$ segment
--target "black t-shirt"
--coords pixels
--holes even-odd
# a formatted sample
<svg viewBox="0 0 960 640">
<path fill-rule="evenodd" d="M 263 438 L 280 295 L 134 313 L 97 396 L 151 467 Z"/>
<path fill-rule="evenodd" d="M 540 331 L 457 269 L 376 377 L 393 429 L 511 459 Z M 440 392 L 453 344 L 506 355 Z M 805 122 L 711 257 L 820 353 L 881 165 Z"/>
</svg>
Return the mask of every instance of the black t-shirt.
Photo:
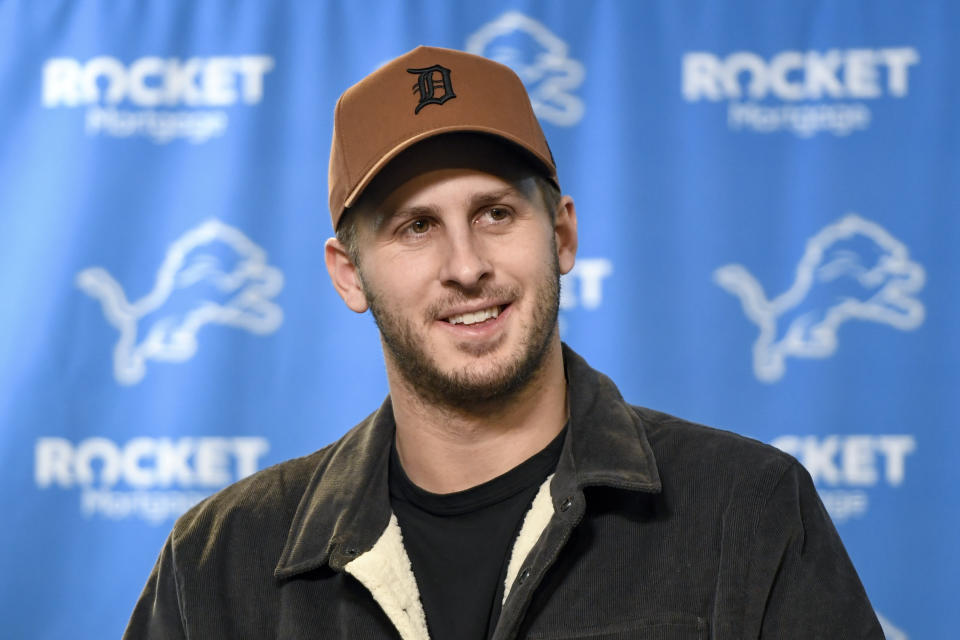
<svg viewBox="0 0 960 640">
<path fill-rule="evenodd" d="M 499 616 L 509 555 L 523 518 L 540 486 L 555 469 L 566 432 L 565 428 L 547 447 L 508 472 L 483 484 L 453 494 L 436 494 L 425 491 L 412 483 L 403 471 L 395 446 L 392 451 L 389 477 L 391 505 L 398 519 L 420 593 L 431 637 L 439 639 L 478 640 L 490 637 Z"/>
</svg>

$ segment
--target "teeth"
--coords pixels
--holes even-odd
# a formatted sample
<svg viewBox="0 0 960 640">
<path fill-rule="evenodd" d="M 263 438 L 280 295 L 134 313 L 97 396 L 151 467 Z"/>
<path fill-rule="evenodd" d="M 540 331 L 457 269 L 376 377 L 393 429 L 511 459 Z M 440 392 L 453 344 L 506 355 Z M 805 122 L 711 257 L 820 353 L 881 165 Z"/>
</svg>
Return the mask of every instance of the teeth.
<svg viewBox="0 0 960 640">
<path fill-rule="evenodd" d="M 498 317 L 500 311 L 498 306 L 490 307 L 490 308 L 468 313 L 461 314 L 449 317 L 447 321 L 452 324 L 460 324 L 471 325 L 492 318 Z"/>
</svg>

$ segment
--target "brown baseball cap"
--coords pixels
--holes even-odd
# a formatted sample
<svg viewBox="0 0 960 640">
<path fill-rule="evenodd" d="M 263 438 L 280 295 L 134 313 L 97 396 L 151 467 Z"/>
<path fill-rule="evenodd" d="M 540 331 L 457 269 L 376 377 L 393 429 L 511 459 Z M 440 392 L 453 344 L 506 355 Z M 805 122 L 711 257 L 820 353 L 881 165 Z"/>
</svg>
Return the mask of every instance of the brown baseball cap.
<svg viewBox="0 0 960 640">
<path fill-rule="evenodd" d="M 343 93 L 336 106 L 329 169 L 329 203 L 334 230 L 347 208 L 354 205 L 363 191 L 383 168 L 401 152 L 419 142 L 437 135 L 454 132 L 473 132 L 492 135 L 511 143 L 527 153 L 534 166 L 556 183 L 556 166 L 542 130 L 537 120 L 522 81 L 509 67 L 479 56 L 449 49 L 420 46 L 386 64 Z"/>
</svg>

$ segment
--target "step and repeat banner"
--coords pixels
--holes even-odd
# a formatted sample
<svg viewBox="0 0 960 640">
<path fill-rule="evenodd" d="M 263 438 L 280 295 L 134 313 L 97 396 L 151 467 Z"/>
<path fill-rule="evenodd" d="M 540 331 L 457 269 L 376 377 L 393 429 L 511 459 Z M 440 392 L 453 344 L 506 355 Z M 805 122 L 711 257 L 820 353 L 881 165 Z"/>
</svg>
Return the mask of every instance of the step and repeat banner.
<svg viewBox="0 0 960 640">
<path fill-rule="evenodd" d="M 563 283 L 561 330 L 566 341 L 616 381 L 631 401 L 770 442 L 796 456 L 810 470 L 891 639 L 954 637 L 950 618 L 960 586 L 957 420 L 960 415 L 960 257 L 960 126 L 960 6 L 950 2 L 579 1 L 205 1 L 0 2 L 0 461 L 3 467 L 0 604 L 5 638 L 118 638 L 174 519 L 197 500 L 258 469 L 324 447 L 379 405 L 387 389 L 373 320 L 350 313 L 332 290 L 321 256 L 330 234 L 326 180 L 333 107 L 340 92 L 389 59 L 422 44 L 463 49 L 505 62 L 524 79 L 558 162 L 561 182 L 578 204 L 581 236 L 579 262 Z"/>
</svg>

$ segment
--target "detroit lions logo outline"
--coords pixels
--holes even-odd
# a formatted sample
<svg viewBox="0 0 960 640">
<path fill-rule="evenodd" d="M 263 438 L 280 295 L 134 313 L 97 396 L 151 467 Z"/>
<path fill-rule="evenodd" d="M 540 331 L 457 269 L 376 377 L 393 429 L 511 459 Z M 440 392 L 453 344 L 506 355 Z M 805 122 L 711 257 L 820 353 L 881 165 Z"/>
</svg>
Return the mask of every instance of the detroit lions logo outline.
<svg viewBox="0 0 960 640">
<path fill-rule="evenodd" d="M 447 101 L 456 97 L 451 80 L 451 70 L 438 64 L 428 67 L 407 69 L 407 72 L 418 76 L 417 82 L 413 85 L 412 92 L 419 94 L 419 101 L 415 108 L 415 115 L 419 113 L 421 109 L 430 104 L 442 105 Z M 442 89 L 443 93 L 438 97 L 436 93 L 437 89 Z M 438 82 L 435 77 L 437 73 L 441 74 Z"/>
<path fill-rule="evenodd" d="M 197 353 L 199 330 L 209 324 L 234 327 L 259 335 L 267 335 L 276 331 L 283 322 L 283 309 L 273 300 L 283 288 L 284 276 L 280 269 L 269 263 L 266 251 L 237 228 L 213 218 L 207 220 L 185 233 L 170 244 L 155 277 L 153 288 L 145 296 L 130 300 L 120 283 L 104 268 L 97 266 L 84 269 L 75 276 L 75 283 L 84 293 L 99 301 L 106 321 L 120 332 L 113 349 L 114 377 L 119 384 L 126 386 L 137 384 L 145 377 L 148 362 L 187 362 Z M 211 284 L 218 297 L 212 299 L 205 291 L 185 313 L 168 313 L 165 306 L 173 295 L 190 295 L 190 287 L 205 283 Z M 227 256 L 237 256 L 232 264 L 223 263 L 215 254 L 210 258 L 211 246 L 226 249 Z"/>
</svg>

